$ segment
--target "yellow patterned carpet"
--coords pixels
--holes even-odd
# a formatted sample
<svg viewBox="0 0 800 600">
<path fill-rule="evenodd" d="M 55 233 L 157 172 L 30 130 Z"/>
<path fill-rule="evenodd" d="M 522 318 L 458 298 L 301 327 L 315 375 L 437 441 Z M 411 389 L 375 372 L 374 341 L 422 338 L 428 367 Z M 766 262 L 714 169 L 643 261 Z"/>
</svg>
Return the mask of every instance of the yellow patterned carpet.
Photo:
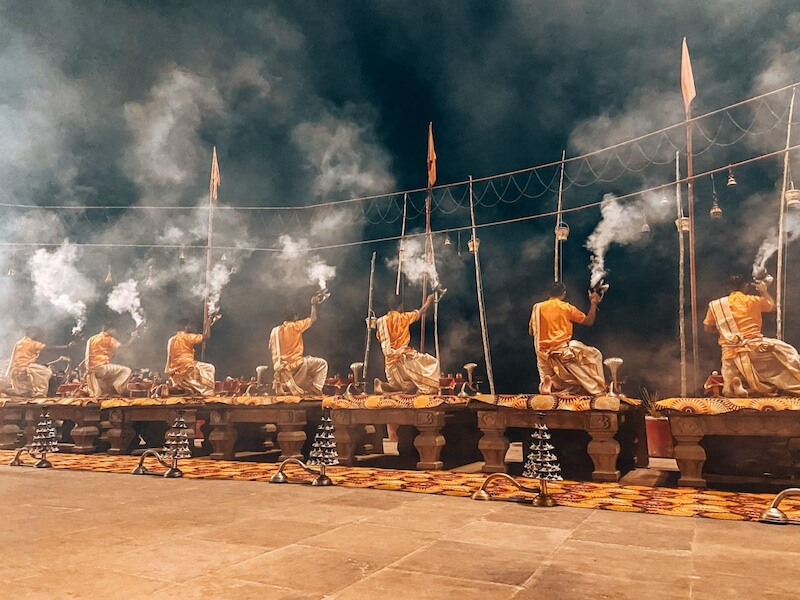
<svg viewBox="0 0 800 600">
<path fill-rule="evenodd" d="M 699 517 L 732 520 L 756 520 L 773 499 L 773 495 L 701 490 L 626 486 L 609 483 L 565 482 L 548 484 L 549 490 L 559 504 L 563 506 L 676 516 Z M 486 475 L 446 472 L 391 470 L 387 469 L 332 467 L 327 471 L 336 486 L 364 488 L 469 497 L 480 487 Z M 268 482 L 277 469 L 276 464 L 223 461 L 195 458 L 181 461 L 179 466 L 187 478 Z M 124 456 L 57 454 L 48 455 L 55 469 L 78 470 L 130 474 L 138 463 L 138 457 Z M 488 488 L 495 500 L 530 500 L 532 495 L 519 492 L 509 485 L 499 482 Z M 780 507 L 792 519 L 800 519 L 800 501 L 787 499 Z M 293 481 L 310 481 L 312 477 L 295 468 L 289 468 L 287 472 Z M 9 464 L 15 451 L 0 451 L 0 464 Z M 163 468 L 149 458 L 146 464 L 152 472 L 163 472 Z M 519 482 L 526 487 L 537 488 L 537 481 L 519 478 Z M 27 457 L 26 462 L 33 464 L 33 459 Z"/>
</svg>

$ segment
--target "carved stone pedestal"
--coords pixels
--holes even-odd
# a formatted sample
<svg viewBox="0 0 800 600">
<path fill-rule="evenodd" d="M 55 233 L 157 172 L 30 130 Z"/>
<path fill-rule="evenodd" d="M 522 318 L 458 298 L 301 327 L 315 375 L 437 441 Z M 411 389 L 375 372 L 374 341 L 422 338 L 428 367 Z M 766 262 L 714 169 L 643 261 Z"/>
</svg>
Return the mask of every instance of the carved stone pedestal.
<svg viewBox="0 0 800 600">
<path fill-rule="evenodd" d="M 747 438 L 760 437 L 775 438 L 775 443 L 771 446 L 778 447 L 781 443 L 786 449 L 786 453 L 790 453 L 798 444 L 792 444 L 794 440 L 800 439 L 800 411 L 772 411 L 741 410 L 733 412 L 713 415 L 692 414 L 675 411 L 667 411 L 675 447 L 675 457 L 681 475 L 678 482 L 680 486 L 695 487 L 705 487 L 710 474 L 704 473 L 707 459 L 707 452 L 701 445 L 705 436 L 723 436 L 730 439 L 731 448 L 746 442 Z M 764 471 L 773 471 L 777 460 L 782 457 L 788 465 L 796 465 L 797 457 L 790 456 L 780 457 L 774 456 L 764 463 Z M 768 482 L 768 477 L 738 477 L 734 474 L 728 474 L 717 478 L 724 480 L 751 482 L 757 481 Z"/>
<path fill-rule="evenodd" d="M 586 431 L 590 437 L 586 450 L 594 466 L 592 473 L 592 481 L 618 481 L 621 474 L 617 466 L 621 456 L 621 446 L 617 438 L 620 432 L 633 441 L 624 449 L 629 455 L 623 456 L 628 464 L 644 467 L 648 465 L 646 439 L 644 431 L 644 415 L 641 408 L 622 405 L 619 412 L 609 411 L 579 411 L 575 412 L 558 410 L 542 411 L 501 408 L 478 411 L 478 425 L 483 435 L 478 444 L 485 462 L 482 471 L 488 473 L 507 472 L 504 460 L 510 444 L 504 433 L 510 427 L 531 428 L 541 420 L 551 430 L 565 429 Z M 539 413 L 545 414 L 543 418 L 537 417 Z"/>
</svg>

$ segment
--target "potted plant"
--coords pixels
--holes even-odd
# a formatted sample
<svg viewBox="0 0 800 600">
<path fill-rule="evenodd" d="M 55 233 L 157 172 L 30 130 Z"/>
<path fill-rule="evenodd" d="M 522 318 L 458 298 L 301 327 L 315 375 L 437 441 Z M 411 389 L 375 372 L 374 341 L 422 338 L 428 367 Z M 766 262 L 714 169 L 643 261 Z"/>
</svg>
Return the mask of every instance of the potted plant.
<svg viewBox="0 0 800 600">
<path fill-rule="evenodd" d="M 641 394 L 641 398 L 646 411 L 645 419 L 645 423 L 648 446 L 648 453 L 650 457 L 665 458 L 674 458 L 674 451 L 671 433 L 668 418 L 662 414 L 656 406 L 659 398 L 657 392 L 652 394 L 646 389 L 642 389 Z"/>
</svg>

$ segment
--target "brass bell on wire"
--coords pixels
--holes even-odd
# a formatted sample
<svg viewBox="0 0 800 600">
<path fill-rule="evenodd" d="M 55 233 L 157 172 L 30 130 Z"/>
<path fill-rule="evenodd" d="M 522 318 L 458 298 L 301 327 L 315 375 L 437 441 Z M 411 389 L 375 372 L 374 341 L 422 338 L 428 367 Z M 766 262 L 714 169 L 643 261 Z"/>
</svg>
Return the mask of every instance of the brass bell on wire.
<svg viewBox="0 0 800 600">
<path fill-rule="evenodd" d="M 560 242 L 566 241 L 568 239 L 570 230 L 568 225 L 562 221 L 560 221 L 555 229 L 556 240 Z"/>
<path fill-rule="evenodd" d="M 468 240 L 467 244 L 470 254 L 475 254 L 479 250 L 480 242 L 479 238 L 476 237 L 472 237 Z"/>
<path fill-rule="evenodd" d="M 675 223 L 678 231 L 683 232 L 688 232 L 690 229 L 690 220 L 688 216 L 683 216 L 675 220 Z"/>
<path fill-rule="evenodd" d="M 717 220 L 722 219 L 723 215 L 723 211 L 720 206 L 716 198 L 714 198 L 711 208 L 709 212 L 711 218 Z"/>
<path fill-rule="evenodd" d="M 180 263 L 184 263 L 186 259 L 185 254 L 183 248 L 181 248 L 178 258 L 178 259 Z"/>
<path fill-rule="evenodd" d="M 800 190 L 795 189 L 793 184 L 790 180 L 790 188 L 786 191 L 785 196 L 786 207 L 788 208 L 797 209 L 800 205 Z"/>
<path fill-rule="evenodd" d="M 647 221 L 645 220 L 642 225 L 641 228 L 641 232 L 644 233 L 650 233 L 651 229 Z"/>
<path fill-rule="evenodd" d="M 444 246 L 451 246 L 451 241 L 448 235 L 446 233 L 445 235 Z"/>
<path fill-rule="evenodd" d="M 733 173 L 732 167 L 728 165 L 727 181 L 726 183 L 727 187 L 733 187 L 737 185 L 737 183 Z"/>
</svg>

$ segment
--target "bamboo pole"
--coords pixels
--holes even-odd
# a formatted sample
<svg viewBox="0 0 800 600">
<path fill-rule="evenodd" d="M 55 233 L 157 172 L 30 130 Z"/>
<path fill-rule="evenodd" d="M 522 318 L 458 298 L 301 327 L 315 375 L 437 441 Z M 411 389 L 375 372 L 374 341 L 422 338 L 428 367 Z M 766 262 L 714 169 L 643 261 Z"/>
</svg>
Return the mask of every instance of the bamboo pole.
<svg viewBox="0 0 800 600">
<path fill-rule="evenodd" d="M 426 263 L 431 264 L 431 258 L 430 253 L 432 249 L 431 230 L 431 204 L 432 190 L 429 186 L 428 190 L 425 205 L 426 224 L 425 231 L 425 259 Z M 420 342 L 420 352 L 424 352 L 425 344 L 426 327 L 425 326 L 426 321 L 423 317 L 420 321 L 421 325 Z M 427 273 L 423 273 L 422 288 L 422 303 L 424 303 L 427 296 L 428 286 L 428 278 Z"/>
<path fill-rule="evenodd" d="M 684 234 L 682 228 L 683 211 L 682 206 L 680 176 L 680 163 L 679 152 L 676 150 L 675 157 L 676 202 L 677 214 L 677 219 L 676 223 L 678 235 L 679 247 L 679 320 L 680 358 L 681 397 L 687 397 L 686 335 L 685 332 L 685 247 Z"/>
<path fill-rule="evenodd" d="M 694 192 L 691 108 L 691 107 L 687 106 L 685 111 L 686 121 L 687 149 L 687 186 L 689 229 L 689 250 L 690 284 L 691 315 L 692 331 L 692 350 L 693 366 L 692 387 L 694 391 L 698 391 L 699 365 L 698 334 L 697 293 L 695 247 Z"/>
<path fill-rule="evenodd" d="M 206 258 L 206 264 L 204 290 L 203 325 L 203 336 L 210 332 L 209 297 L 209 285 L 211 266 L 211 251 L 213 243 L 213 216 L 215 199 L 214 196 L 214 187 L 212 183 L 209 188 L 209 201 L 208 212 L 207 235 Z M 201 346 L 201 361 L 205 359 L 205 355 L 207 340 L 204 339 Z M 214 168 L 214 162 L 216 158 L 216 150 L 214 146 L 212 157 L 212 172 Z"/>
<path fill-rule="evenodd" d="M 484 303 L 482 279 L 479 256 L 479 245 L 476 234 L 476 226 L 473 195 L 472 176 L 469 177 L 469 193 L 471 228 L 471 234 L 473 243 L 476 284 L 482 340 L 487 376 L 491 395 L 495 395 L 495 388 L 490 350 Z"/>
<path fill-rule="evenodd" d="M 565 149 L 562 152 L 560 177 L 557 204 L 556 226 L 554 230 L 554 282 L 559 282 L 561 279 L 560 258 L 560 251 L 561 243 L 558 238 L 558 229 L 561 224 L 562 214 L 562 205 L 563 183 L 565 164 Z"/>
<path fill-rule="evenodd" d="M 403 200 L 403 206 L 400 243 L 398 254 L 398 263 L 396 285 L 396 295 L 400 295 L 402 272 L 402 265 L 404 257 L 405 229 L 406 231 L 407 203 L 407 193 L 404 193 Z"/>
<path fill-rule="evenodd" d="M 374 316 L 373 305 L 373 300 L 374 278 L 376 258 L 376 252 L 373 252 L 371 258 L 369 284 L 368 299 L 368 312 L 366 320 L 366 331 L 365 350 L 362 373 L 363 380 L 366 381 L 367 377 L 371 343 L 372 337 L 371 338 L 372 329 L 370 324 L 371 320 Z"/>
<path fill-rule="evenodd" d="M 776 339 L 783 340 L 783 296 L 785 282 L 784 253 L 786 242 L 785 220 L 786 208 L 786 191 L 789 166 L 789 152 L 792 128 L 792 122 L 795 99 L 795 88 L 793 88 L 789 108 L 784 158 L 778 229 L 777 265 L 776 280 L 777 287 L 776 296 Z"/>
</svg>

